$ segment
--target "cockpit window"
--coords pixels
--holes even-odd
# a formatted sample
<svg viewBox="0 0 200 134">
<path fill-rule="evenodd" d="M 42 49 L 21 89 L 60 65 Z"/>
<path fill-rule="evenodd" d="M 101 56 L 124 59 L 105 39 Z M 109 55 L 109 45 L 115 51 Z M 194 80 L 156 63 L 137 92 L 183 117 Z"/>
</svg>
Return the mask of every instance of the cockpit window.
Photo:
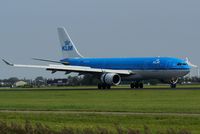
<svg viewBox="0 0 200 134">
<path fill-rule="evenodd" d="M 186 63 L 177 63 L 177 66 L 181 66 L 188 65 Z"/>
</svg>

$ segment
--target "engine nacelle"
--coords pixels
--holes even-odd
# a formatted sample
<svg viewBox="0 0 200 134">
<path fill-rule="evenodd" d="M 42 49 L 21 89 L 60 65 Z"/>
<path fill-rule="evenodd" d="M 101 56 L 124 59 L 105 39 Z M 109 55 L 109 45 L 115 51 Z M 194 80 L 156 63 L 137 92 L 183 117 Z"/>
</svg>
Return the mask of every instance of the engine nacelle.
<svg viewBox="0 0 200 134">
<path fill-rule="evenodd" d="M 103 74 L 102 74 L 101 78 L 101 82 L 106 84 L 113 85 L 119 85 L 121 81 L 121 79 L 120 75 L 113 73 L 105 73 Z"/>
</svg>

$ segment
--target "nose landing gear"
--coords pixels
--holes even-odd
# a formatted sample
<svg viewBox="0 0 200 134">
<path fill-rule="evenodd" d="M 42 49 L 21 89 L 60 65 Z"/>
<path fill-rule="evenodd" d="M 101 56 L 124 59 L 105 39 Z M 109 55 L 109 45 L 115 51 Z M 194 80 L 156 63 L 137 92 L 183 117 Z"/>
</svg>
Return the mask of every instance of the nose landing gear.
<svg viewBox="0 0 200 134">
<path fill-rule="evenodd" d="M 173 78 L 170 82 L 170 87 L 172 88 L 176 88 L 176 85 L 178 81 L 178 78 L 174 79 Z"/>
</svg>

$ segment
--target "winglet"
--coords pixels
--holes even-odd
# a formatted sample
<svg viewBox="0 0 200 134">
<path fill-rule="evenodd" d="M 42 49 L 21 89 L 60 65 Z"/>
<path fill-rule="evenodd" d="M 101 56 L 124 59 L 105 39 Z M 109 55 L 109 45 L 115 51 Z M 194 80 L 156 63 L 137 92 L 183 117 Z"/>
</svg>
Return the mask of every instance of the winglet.
<svg viewBox="0 0 200 134">
<path fill-rule="evenodd" d="M 10 66 L 14 66 L 15 65 L 9 62 L 4 59 L 2 59 L 3 62 Z"/>
</svg>

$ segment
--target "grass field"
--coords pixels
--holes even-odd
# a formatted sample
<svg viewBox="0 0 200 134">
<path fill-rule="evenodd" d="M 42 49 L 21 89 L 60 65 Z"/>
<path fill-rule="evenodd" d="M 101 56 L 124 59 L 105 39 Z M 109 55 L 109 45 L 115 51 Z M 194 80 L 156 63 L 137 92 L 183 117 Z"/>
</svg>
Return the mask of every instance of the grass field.
<svg viewBox="0 0 200 134">
<path fill-rule="evenodd" d="M 59 89 L 55 90 L 41 89 L 34 90 L 26 89 L 2 90 L 1 88 L 0 93 L 0 109 L 23 110 L 56 110 L 89 111 L 110 111 L 133 112 L 160 112 L 193 113 L 200 113 L 200 90 L 149 90 L 151 89 L 145 90 L 67 90 Z"/>
<path fill-rule="evenodd" d="M 195 90 L 189 89 L 185 90 L 177 89 L 179 90 L 166 89 L 163 87 L 155 87 L 158 88 L 163 88 L 163 90 L 154 89 L 140 90 L 92 90 L 94 87 L 86 87 L 78 88 L 80 90 L 75 90 L 77 87 L 71 88 L 62 88 L 24 89 L 0 89 L 0 110 L 11 110 L 48 111 L 80 111 L 125 112 L 150 113 L 180 113 L 180 115 L 145 115 L 131 115 L 127 114 L 125 115 L 101 114 L 89 113 L 91 114 L 69 113 L 55 113 L 57 112 L 37 113 L 32 112 L 28 113 L 3 112 L 5 111 L 0 112 L 0 120 L 8 122 L 14 122 L 23 123 L 27 120 L 31 121 L 32 123 L 39 122 L 49 125 L 52 129 L 59 129 L 65 126 L 76 127 L 80 128 L 101 126 L 112 130 L 116 124 L 117 124 L 124 128 L 132 128 L 143 129 L 144 125 L 149 126 L 153 131 L 160 130 L 164 130 L 170 128 L 179 129 L 183 128 L 188 129 L 197 134 L 200 133 L 200 109 L 200 90 Z M 187 113 L 187 115 L 181 115 L 183 113 Z M 195 86 L 193 88 L 197 88 L 200 86 Z M 91 90 L 82 90 L 87 88 Z M 123 89 L 127 87 L 119 87 Z M 74 90 L 68 90 L 73 88 Z"/>
<path fill-rule="evenodd" d="M 64 127 L 70 127 L 75 129 L 77 128 L 82 129 L 87 128 L 91 128 L 96 129 L 94 128 L 100 127 L 105 128 L 111 131 L 115 131 L 115 129 L 116 125 L 121 127 L 126 130 L 126 129 L 130 128 L 134 129 L 143 130 L 144 129 L 144 125 L 148 126 L 153 132 L 160 131 L 164 131 L 170 128 L 172 128 L 176 130 L 182 129 L 186 129 L 193 132 L 195 134 L 199 134 L 200 130 L 199 124 L 200 122 L 200 117 L 192 116 L 162 116 L 156 115 L 152 116 L 148 115 L 110 115 L 88 114 L 56 114 L 50 113 L 46 114 L 40 113 L 42 114 L 34 113 L 0 113 L 1 120 L 8 122 L 16 122 L 22 124 L 24 124 L 26 120 L 30 121 L 34 124 L 38 122 L 50 126 L 52 129 L 57 130 L 61 129 Z"/>
</svg>

